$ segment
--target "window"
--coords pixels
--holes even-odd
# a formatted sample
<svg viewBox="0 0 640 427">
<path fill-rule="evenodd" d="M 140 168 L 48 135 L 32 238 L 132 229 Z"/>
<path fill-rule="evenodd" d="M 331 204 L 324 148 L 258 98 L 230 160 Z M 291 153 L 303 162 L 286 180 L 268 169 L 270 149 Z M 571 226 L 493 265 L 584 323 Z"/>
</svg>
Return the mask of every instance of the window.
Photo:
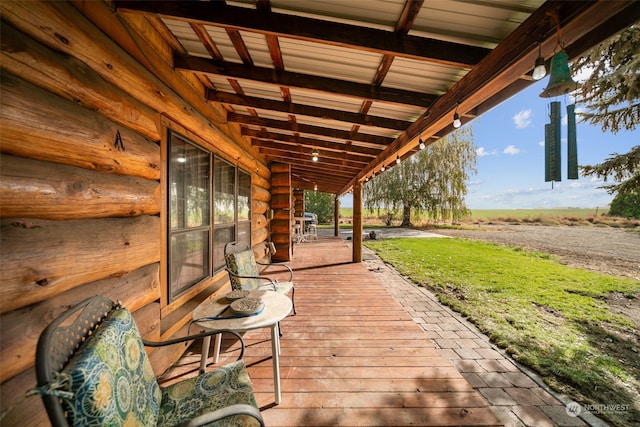
<svg viewBox="0 0 640 427">
<path fill-rule="evenodd" d="M 250 210 L 251 178 L 250 174 L 225 161 L 176 133 L 170 131 L 168 139 L 168 242 L 168 259 L 169 301 L 173 300 L 186 291 L 224 267 L 224 246 L 228 241 L 241 240 L 250 243 Z"/>
</svg>

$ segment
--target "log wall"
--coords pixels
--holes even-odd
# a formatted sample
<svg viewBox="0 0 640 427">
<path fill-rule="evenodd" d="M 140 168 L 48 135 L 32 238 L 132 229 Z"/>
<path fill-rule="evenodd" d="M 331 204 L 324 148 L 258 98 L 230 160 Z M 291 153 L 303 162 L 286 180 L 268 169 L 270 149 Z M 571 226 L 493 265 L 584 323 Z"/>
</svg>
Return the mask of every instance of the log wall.
<svg viewBox="0 0 640 427">
<path fill-rule="evenodd" d="M 273 210 L 273 218 L 271 221 L 271 226 L 272 240 L 276 247 L 276 253 L 272 258 L 279 262 L 291 260 L 293 253 L 292 231 L 293 222 L 292 211 L 293 203 L 292 199 L 291 176 L 291 168 L 289 164 L 275 163 L 272 166 L 272 195 L 271 206 Z"/>
<path fill-rule="evenodd" d="M 293 200 L 294 210 L 293 217 L 304 217 L 305 207 L 304 194 L 304 190 L 300 189 L 293 189 Z"/>
<path fill-rule="evenodd" d="M 202 288 L 169 305 L 166 301 L 164 242 L 161 233 L 165 199 L 160 141 L 165 131 L 164 116 L 206 141 L 208 148 L 252 174 L 252 242 L 258 258 L 265 257 L 270 225 L 271 171 L 264 158 L 242 137 L 236 124 L 226 124 L 226 110 L 205 101 L 202 81 L 189 79 L 172 69 L 172 49 L 152 23 L 141 17 L 115 15 L 108 3 L 98 2 L 0 2 L 1 24 L 0 195 L 0 415 L 2 425 L 39 426 L 49 424 L 39 397 L 25 398 L 25 391 L 35 385 L 34 361 L 36 341 L 45 326 L 69 307 L 97 293 L 119 301 L 132 310 L 144 338 L 156 340 L 185 335 L 191 311 L 204 300 L 227 289 L 229 279 L 221 271 Z M 185 345 L 149 352 L 154 369 L 159 375 L 183 353 Z M 136 31 L 146 34 L 144 39 L 138 38 Z"/>
</svg>

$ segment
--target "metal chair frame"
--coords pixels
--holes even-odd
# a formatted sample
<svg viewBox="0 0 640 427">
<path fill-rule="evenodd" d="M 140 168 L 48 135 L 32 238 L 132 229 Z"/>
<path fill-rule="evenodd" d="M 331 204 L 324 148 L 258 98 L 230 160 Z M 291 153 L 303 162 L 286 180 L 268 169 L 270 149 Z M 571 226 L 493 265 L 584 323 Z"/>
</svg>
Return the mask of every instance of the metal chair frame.
<svg viewBox="0 0 640 427">
<path fill-rule="evenodd" d="M 289 276 L 287 282 L 292 282 L 291 297 L 293 309 L 293 315 L 297 314 L 295 303 L 295 286 L 293 286 L 293 271 L 291 267 L 284 263 L 275 262 L 267 263 L 261 263 L 256 260 L 256 264 L 259 265 L 268 267 L 284 267 L 287 271 Z M 245 251 L 252 250 L 248 243 L 241 241 L 235 241 L 225 244 L 224 251 L 225 258 L 229 253 L 237 254 Z M 277 285 L 278 281 L 267 276 L 260 275 L 258 276 L 242 276 L 235 273 L 227 267 L 226 269 L 229 275 L 237 278 L 258 279 L 263 280 L 265 284 L 270 286 L 275 291 L 277 291 Z M 275 246 L 273 243 L 269 243 L 269 249 L 270 255 L 275 254 Z"/>
<path fill-rule="evenodd" d="M 108 315 L 117 305 L 107 297 L 95 296 L 76 305 L 61 315 L 45 328 L 39 338 L 36 351 L 36 363 L 35 367 L 38 387 L 43 387 L 52 382 L 56 373 L 62 371 L 84 343 L 88 341 Z M 248 404 L 235 404 L 197 417 L 184 424 L 190 426 L 202 426 L 235 415 L 247 415 L 253 417 L 264 427 L 264 422 L 258 409 Z M 50 420 L 54 427 L 69 427 L 71 424 L 63 407 L 61 398 L 43 393 L 41 397 Z M 233 335 L 241 342 L 241 351 L 238 360 L 243 357 L 245 346 L 241 336 L 237 332 L 226 330 L 215 330 L 160 342 L 142 340 L 145 346 L 158 347 L 186 342 L 221 333 L 228 333 Z"/>
</svg>

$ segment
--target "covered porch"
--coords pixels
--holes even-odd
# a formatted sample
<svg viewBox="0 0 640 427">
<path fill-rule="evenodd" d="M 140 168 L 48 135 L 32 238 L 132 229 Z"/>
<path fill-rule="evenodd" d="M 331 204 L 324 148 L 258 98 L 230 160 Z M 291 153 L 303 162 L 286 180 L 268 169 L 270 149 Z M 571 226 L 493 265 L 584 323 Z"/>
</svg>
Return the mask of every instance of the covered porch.
<svg viewBox="0 0 640 427">
<path fill-rule="evenodd" d="M 321 237 L 318 242 L 295 245 L 293 262 L 298 315 L 288 317 L 281 322 L 282 333 L 280 362 L 282 402 L 275 406 L 269 328 L 247 332 L 244 336 L 247 347 L 244 357 L 266 424 L 274 426 L 399 425 L 470 425 L 477 426 L 502 425 L 485 400 L 468 382 L 450 360 L 440 354 L 433 339 L 420 327 L 382 284 L 375 271 L 370 271 L 365 263 L 351 263 L 351 243 L 336 237 Z M 199 348 L 193 348 L 164 378 L 168 381 L 197 372 L 199 361 Z M 238 345 L 223 346 L 220 363 L 235 359 L 238 354 Z"/>
</svg>

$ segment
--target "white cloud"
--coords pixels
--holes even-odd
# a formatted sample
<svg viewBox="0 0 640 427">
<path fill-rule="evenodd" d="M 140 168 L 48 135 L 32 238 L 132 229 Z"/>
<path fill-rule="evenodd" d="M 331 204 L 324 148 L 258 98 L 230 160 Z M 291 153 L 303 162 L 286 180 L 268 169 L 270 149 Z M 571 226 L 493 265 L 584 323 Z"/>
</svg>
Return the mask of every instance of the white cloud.
<svg viewBox="0 0 640 427">
<path fill-rule="evenodd" d="M 516 128 L 520 129 L 528 127 L 531 123 L 531 119 L 532 111 L 531 109 L 527 109 L 529 110 L 525 110 L 521 111 L 514 116 L 513 115 L 513 120 L 515 124 Z"/>
<path fill-rule="evenodd" d="M 521 151 L 521 150 L 513 145 L 508 145 L 503 151 L 504 154 L 515 155 L 519 154 Z"/>
<path fill-rule="evenodd" d="M 540 147 L 545 147 L 545 141 L 543 140 L 541 141 L 539 141 L 538 144 Z"/>
<path fill-rule="evenodd" d="M 499 153 L 495 150 L 487 151 L 484 147 L 480 147 L 476 149 L 476 153 L 478 157 L 482 157 L 492 155 L 496 155 Z"/>
<path fill-rule="evenodd" d="M 481 157 L 485 156 L 490 155 L 490 153 L 486 151 L 484 147 L 479 147 L 476 151 L 477 156 Z"/>
<path fill-rule="evenodd" d="M 572 77 L 573 80 L 579 82 L 584 82 L 590 77 L 593 72 L 594 68 L 592 67 L 582 67 L 579 71 L 579 73 L 575 73 Z"/>
</svg>

